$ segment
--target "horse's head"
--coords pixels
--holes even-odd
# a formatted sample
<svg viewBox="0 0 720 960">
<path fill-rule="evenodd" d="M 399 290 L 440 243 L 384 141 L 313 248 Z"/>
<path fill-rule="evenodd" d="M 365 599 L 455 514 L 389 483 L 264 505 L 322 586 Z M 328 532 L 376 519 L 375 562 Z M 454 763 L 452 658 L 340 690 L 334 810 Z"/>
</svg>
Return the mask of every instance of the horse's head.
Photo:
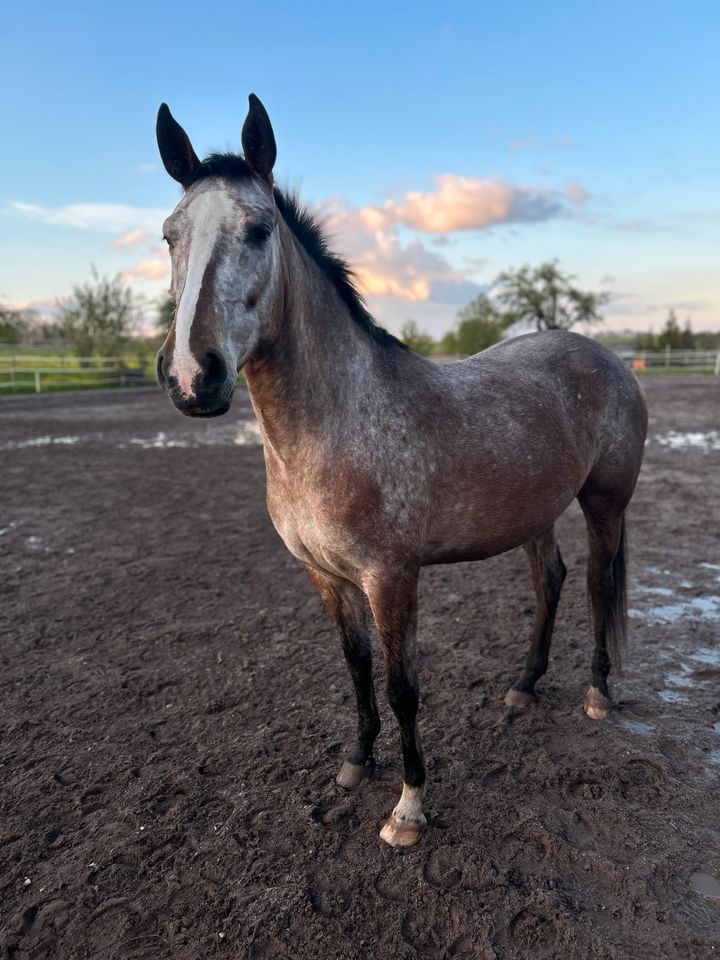
<svg viewBox="0 0 720 960">
<path fill-rule="evenodd" d="M 241 132 L 244 158 L 214 155 L 201 164 L 188 137 L 163 103 L 158 113 L 157 135 L 160 154 L 167 172 L 184 187 L 184 195 L 164 224 L 164 237 L 170 248 L 172 263 L 171 295 L 176 307 L 174 319 L 157 359 L 157 377 L 177 408 L 186 415 L 207 417 L 223 414 L 229 409 L 238 371 L 272 330 L 279 245 L 277 225 L 278 213 L 273 197 L 272 170 L 276 155 L 275 140 L 267 113 L 257 97 L 251 94 L 249 112 Z"/>
</svg>

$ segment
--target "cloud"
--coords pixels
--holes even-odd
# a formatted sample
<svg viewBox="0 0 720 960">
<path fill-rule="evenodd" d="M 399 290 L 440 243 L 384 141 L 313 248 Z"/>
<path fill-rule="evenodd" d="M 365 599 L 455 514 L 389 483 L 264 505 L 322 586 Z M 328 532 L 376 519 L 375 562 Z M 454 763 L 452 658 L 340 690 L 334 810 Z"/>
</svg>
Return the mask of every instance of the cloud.
<svg viewBox="0 0 720 960">
<path fill-rule="evenodd" d="M 154 163 L 144 163 L 135 166 L 135 171 L 141 173 L 150 173 L 158 171 L 160 168 L 158 164 Z"/>
<path fill-rule="evenodd" d="M 73 204 L 51 207 L 12 200 L 9 205 L 11 209 L 22 216 L 47 224 L 101 232 L 120 233 L 141 229 L 159 237 L 167 211 L 159 208 L 148 208 L 105 202 Z"/>
<path fill-rule="evenodd" d="M 476 273 L 483 272 L 490 262 L 488 258 L 474 257 L 466 257 L 463 258 L 463 262 L 467 265 L 467 269 L 472 273 Z"/>
<path fill-rule="evenodd" d="M 608 286 L 612 285 L 617 282 L 616 277 L 610 274 L 604 274 L 600 279 L 599 283 L 604 286 Z"/>
<path fill-rule="evenodd" d="M 147 236 L 146 231 L 141 228 L 137 228 L 121 235 L 112 242 L 112 247 L 117 249 L 122 248 L 138 246 L 144 244 L 147 240 Z"/>
<path fill-rule="evenodd" d="M 663 232 L 667 228 L 655 221 L 645 218 L 638 218 L 634 219 L 628 219 L 616 221 L 613 225 L 615 228 L 625 231 L 635 231 L 645 233 Z"/>
<path fill-rule="evenodd" d="M 164 260 L 158 259 L 146 259 L 142 260 L 133 266 L 125 270 L 122 275 L 128 280 L 135 279 L 141 279 L 156 280 L 165 277 L 169 272 L 169 259 Z"/>
<path fill-rule="evenodd" d="M 465 280 L 462 274 L 451 266 L 440 254 L 425 247 L 421 240 L 414 238 L 404 242 L 399 236 L 397 226 L 390 218 L 371 207 L 347 208 L 339 199 L 331 199 L 321 207 L 320 216 L 335 248 L 350 262 L 359 288 L 363 294 L 376 297 L 388 297 L 409 301 L 422 301 L 430 298 L 434 284 L 461 282 Z"/>
<path fill-rule="evenodd" d="M 438 174 L 433 178 L 437 187 L 430 191 L 408 191 L 400 201 L 388 200 L 382 205 L 362 208 L 363 219 L 371 230 L 395 222 L 419 231 L 440 234 L 464 230 L 481 229 L 504 223 L 539 222 L 561 216 L 565 210 L 565 198 L 559 191 L 519 187 L 502 182 L 448 174 Z"/>
<path fill-rule="evenodd" d="M 584 204 L 589 197 L 587 190 L 578 183 L 572 182 L 567 184 L 565 189 L 566 193 L 571 200 L 573 202 L 577 204 Z"/>
<path fill-rule="evenodd" d="M 53 317 L 57 310 L 57 303 L 55 298 L 31 299 L 10 299 L 2 298 L 2 306 L 16 310 L 33 312 L 43 317 Z"/>
</svg>

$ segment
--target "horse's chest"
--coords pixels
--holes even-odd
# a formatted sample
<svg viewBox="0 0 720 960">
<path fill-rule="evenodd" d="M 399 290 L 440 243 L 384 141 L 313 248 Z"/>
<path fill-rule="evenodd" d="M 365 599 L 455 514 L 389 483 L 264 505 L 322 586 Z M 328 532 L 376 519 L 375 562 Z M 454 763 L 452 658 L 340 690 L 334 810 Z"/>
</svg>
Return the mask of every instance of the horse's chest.
<svg viewBox="0 0 720 960">
<path fill-rule="evenodd" d="M 356 538 L 343 522 L 327 506 L 326 498 L 323 493 L 309 486 L 299 489 L 296 484 L 287 484 L 268 477 L 267 496 L 268 511 L 275 527 L 289 551 L 299 560 L 325 572 L 345 577 L 352 576 L 356 573 L 355 553 Z"/>
</svg>

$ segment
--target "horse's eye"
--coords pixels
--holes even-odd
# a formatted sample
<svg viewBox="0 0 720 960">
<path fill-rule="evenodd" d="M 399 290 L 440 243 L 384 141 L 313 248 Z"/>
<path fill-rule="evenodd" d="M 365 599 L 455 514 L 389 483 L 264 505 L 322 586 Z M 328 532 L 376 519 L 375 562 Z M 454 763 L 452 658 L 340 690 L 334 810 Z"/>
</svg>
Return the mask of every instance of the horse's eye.
<svg viewBox="0 0 720 960">
<path fill-rule="evenodd" d="M 264 243 L 269 237 L 272 229 L 266 224 L 256 224 L 249 227 L 246 234 L 246 238 L 248 242 L 256 244 Z"/>
</svg>

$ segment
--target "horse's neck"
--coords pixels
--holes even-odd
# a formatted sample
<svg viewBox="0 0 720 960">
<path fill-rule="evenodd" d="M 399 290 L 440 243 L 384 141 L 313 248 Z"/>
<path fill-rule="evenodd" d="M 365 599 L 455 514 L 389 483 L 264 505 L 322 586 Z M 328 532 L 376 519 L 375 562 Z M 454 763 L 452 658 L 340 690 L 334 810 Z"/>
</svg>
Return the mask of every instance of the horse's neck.
<svg viewBox="0 0 720 960">
<path fill-rule="evenodd" d="M 244 368 L 252 402 L 264 436 L 274 452 L 283 460 L 299 447 L 303 438 L 343 432 L 343 418 L 352 416 L 358 398 L 373 390 L 373 383 L 382 367 L 377 355 L 384 348 L 356 323 L 331 282 L 292 240 L 285 252 L 279 304 L 283 310 L 276 325 L 276 334 Z"/>
</svg>

